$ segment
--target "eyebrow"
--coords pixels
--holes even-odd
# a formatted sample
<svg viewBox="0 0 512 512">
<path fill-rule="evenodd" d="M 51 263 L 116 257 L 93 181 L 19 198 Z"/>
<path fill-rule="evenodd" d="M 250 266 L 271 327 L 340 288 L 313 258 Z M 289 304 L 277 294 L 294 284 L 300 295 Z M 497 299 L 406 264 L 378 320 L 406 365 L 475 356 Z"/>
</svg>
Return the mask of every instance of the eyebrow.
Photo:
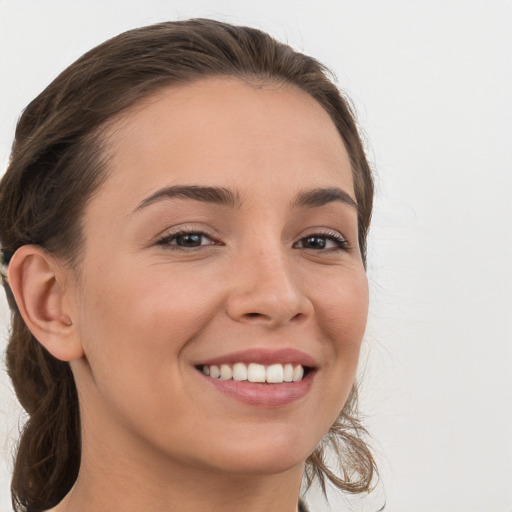
<svg viewBox="0 0 512 512">
<path fill-rule="evenodd" d="M 240 208 L 242 203 L 240 194 L 236 191 L 221 187 L 202 186 L 194 185 L 179 185 L 177 186 L 171 186 L 160 189 L 148 197 L 142 200 L 132 213 L 134 213 L 150 205 L 165 199 L 182 198 L 227 206 L 233 208 Z M 328 188 L 317 188 L 309 190 L 300 191 L 291 202 L 292 208 L 310 208 L 319 207 L 332 202 L 340 202 L 357 209 L 357 203 L 348 193 L 341 189 L 336 187 Z"/>
<path fill-rule="evenodd" d="M 240 207 L 241 201 L 238 193 L 222 187 L 215 187 L 191 185 L 174 186 L 166 187 L 155 192 L 155 193 L 141 201 L 132 213 L 135 213 L 141 209 L 164 199 L 179 198 L 192 199 L 198 201 L 212 203 L 227 206 L 234 208 Z"/>
<path fill-rule="evenodd" d="M 292 202 L 292 207 L 303 207 L 310 208 L 319 207 L 332 202 L 340 202 L 349 205 L 357 210 L 357 203 L 348 193 L 341 189 L 336 187 L 332 187 L 328 188 L 317 188 L 299 192 Z"/>
</svg>

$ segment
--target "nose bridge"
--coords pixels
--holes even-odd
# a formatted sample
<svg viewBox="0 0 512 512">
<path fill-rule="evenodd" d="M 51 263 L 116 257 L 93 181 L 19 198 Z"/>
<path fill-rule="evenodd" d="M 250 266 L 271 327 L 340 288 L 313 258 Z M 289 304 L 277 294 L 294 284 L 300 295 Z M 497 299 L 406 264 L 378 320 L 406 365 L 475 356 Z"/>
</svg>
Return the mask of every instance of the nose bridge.
<svg viewBox="0 0 512 512">
<path fill-rule="evenodd" d="M 235 282 L 228 302 L 228 314 L 234 319 L 240 321 L 261 322 L 271 325 L 278 325 L 288 321 L 304 317 L 309 312 L 308 301 L 304 294 L 300 284 L 300 278 L 290 259 L 290 255 L 280 241 L 272 240 L 266 239 L 259 244 L 251 244 L 241 251 L 233 276 Z"/>
</svg>

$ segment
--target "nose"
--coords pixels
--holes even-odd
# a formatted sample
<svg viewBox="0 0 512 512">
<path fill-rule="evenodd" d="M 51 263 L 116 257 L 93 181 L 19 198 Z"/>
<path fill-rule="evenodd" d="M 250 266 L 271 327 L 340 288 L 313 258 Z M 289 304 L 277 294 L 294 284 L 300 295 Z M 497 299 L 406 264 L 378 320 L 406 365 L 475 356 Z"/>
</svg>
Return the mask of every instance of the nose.
<svg viewBox="0 0 512 512">
<path fill-rule="evenodd" d="M 282 251 L 266 249 L 240 258 L 240 262 L 232 269 L 231 276 L 232 288 L 228 299 L 227 312 L 229 317 L 238 322 L 263 325 L 269 328 L 279 327 L 291 322 L 297 323 L 305 320 L 313 312 L 313 306 L 305 292 L 299 269 L 297 270 Z"/>
</svg>

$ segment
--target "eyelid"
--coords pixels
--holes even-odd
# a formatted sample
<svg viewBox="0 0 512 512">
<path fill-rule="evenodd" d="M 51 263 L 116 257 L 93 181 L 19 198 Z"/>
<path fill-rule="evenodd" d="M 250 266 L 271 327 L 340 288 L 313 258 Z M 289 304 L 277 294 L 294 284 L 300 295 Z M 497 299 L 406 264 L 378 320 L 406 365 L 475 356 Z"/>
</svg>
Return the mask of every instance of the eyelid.
<svg viewBox="0 0 512 512">
<path fill-rule="evenodd" d="M 174 228 L 169 228 L 163 232 L 165 233 L 156 237 L 155 245 L 171 247 L 174 249 L 188 251 L 192 251 L 196 249 L 204 248 L 223 244 L 214 234 L 202 228 L 191 226 L 181 226 Z M 170 243 L 173 239 L 185 235 L 199 235 L 208 239 L 213 243 L 203 244 L 196 247 L 189 247 L 189 248 Z"/>
<path fill-rule="evenodd" d="M 347 238 L 342 234 L 338 231 L 330 229 L 315 228 L 309 233 L 307 233 L 299 238 L 294 244 L 295 248 L 296 244 L 308 238 L 314 237 L 316 236 L 320 238 L 327 238 L 336 243 L 337 247 L 329 249 L 323 249 L 324 252 L 343 250 L 347 251 L 351 249 L 351 245 Z M 319 252 L 323 250 L 315 250 Z"/>
</svg>

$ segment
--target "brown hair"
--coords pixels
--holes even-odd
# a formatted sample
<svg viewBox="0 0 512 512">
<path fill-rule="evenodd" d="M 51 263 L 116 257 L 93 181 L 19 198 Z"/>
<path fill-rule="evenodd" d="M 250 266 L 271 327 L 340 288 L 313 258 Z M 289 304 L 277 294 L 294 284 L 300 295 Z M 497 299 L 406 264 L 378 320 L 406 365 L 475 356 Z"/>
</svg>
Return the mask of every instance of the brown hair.
<svg viewBox="0 0 512 512">
<path fill-rule="evenodd" d="M 366 259 L 366 239 L 372 210 L 373 181 L 351 109 L 329 77 L 329 72 L 316 60 L 297 52 L 261 31 L 203 19 L 162 23 L 125 32 L 89 51 L 58 76 L 25 110 L 18 123 L 9 167 L 0 184 L 0 237 L 4 266 L 21 245 L 38 244 L 70 265 L 78 265 L 78 250 L 82 242 L 81 217 L 89 199 L 105 178 L 108 170 L 102 136 L 107 125 L 128 108 L 161 88 L 175 84 L 185 84 L 210 76 L 231 76 L 247 81 L 292 84 L 314 97 L 330 115 L 340 134 L 351 160 L 358 213 L 359 244 L 364 263 Z M 42 511 L 56 505 L 70 490 L 78 474 L 81 450 L 79 406 L 74 380 L 68 364 L 52 357 L 31 334 L 21 317 L 4 277 L 4 284 L 12 311 L 12 330 L 7 351 L 7 368 L 19 400 L 29 416 L 20 439 L 12 482 L 12 500 L 15 510 Z M 357 417 L 357 391 L 355 386 L 337 421 L 326 436 L 325 441 L 307 460 L 305 477 L 309 484 L 316 476 L 325 490 L 326 478 L 342 490 L 354 493 L 368 491 L 376 471 L 374 460 L 363 439 L 366 433 Z M 339 456 L 341 475 L 337 476 L 324 462 L 323 451 L 330 443 Z"/>
</svg>

